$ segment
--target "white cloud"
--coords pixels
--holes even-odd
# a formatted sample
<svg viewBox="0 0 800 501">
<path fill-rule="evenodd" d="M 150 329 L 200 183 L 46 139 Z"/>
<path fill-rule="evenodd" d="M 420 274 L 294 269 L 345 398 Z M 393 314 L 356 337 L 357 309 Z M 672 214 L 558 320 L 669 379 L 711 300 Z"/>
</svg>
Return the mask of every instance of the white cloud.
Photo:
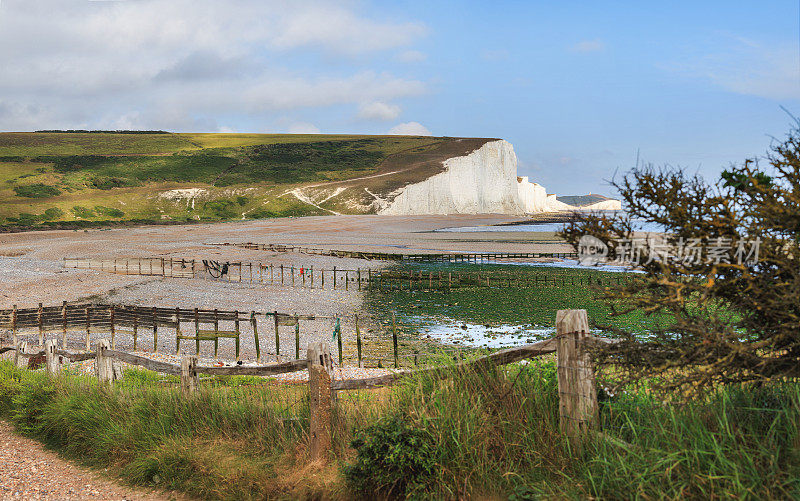
<svg viewBox="0 0 800 501">
<path fill-rule="evenodd" d="M 369 61 L 358 54 L 401 49 L 427 33 L 423 24 L 377 19 L 363 15 L 355 2 L 330 3 L 319 0 L 300 0 L 289 3 L 272 0 L 146 0 L 91 3 L 85 0 L 5 1 L 0 6 L 0 93 L 2 104 L 0 127 L 18 129 L 68 127 L 106 128 L 118 123 L 140 128 L 202 127 L 206 130 L 217 130 L 216 116 L 225 113 L 264 114 L 279 110 L 391 101 L 424 93 L 427 85 L 421 81 L 369 69 Z M 293 65 L 294 54 L 322 52 L 328 61 L 344 62 L 328 72 Z"/>
<path fill-rule="evenodd" d="M 391 128 L 387 133 L 391 135 L 401 135 L 424 136 L 432 136 L 431 132 L 421 124 L 417 122 L 407 122 L 398 124 Z"/>
<path fill-rule="evenodd" d="M 739 37 L 726 36 L 717 41 L 722 48 L 720 50 L 691 58 L 685 58 L 681 62 L 659 65 L 662 69 L 691 78 L 706 80 L 717 86 L 738 94 L 749 95 L 775 100 L 800 99 L 800 72 L 797 61 L 797 47 L 789 45 L 764 45 L 755 41 Z"/>
<path fill-rule="evenodd" d="M 289 126 L 287 132 L 290 134 L 320 134 L 320 129 L 314 125 L 310 123 L 306 122 L 298 122 Z"/>
<path fill-rule="evenodd" d="M 421 23 L 406 23 L 400 24 L 382 23 L 357 16 L 352 12 L 337 6 L 321 3 L 309 5 L 283 18 L 278 32 L 272 41 L 278 47 L 292 47 L 306 45 L 319 45 L 331 50 L 347 53 L 359 53 L 387 49 L 408 44 L 425 35 L 427 29 Z"/>
<path fill-rule="evenodd" d="M 388 121 L 396 119 L 399 115 L 401 111 L 400 105 L 389 104 L 379 101 L 375 101 L 373 102 L 362 104 L 359 109 L 358 118 L 369 120 L 375 120 Z"/>
<path fill-rule="evenodd" d="M 575 52 L 582 53 L 599 52 L 605 50 L 605 44 L 602 40 L 598 39 L 588 40 L 581 41 L 575 44 L 570 47 L 570 51 Z"/>
</svg>

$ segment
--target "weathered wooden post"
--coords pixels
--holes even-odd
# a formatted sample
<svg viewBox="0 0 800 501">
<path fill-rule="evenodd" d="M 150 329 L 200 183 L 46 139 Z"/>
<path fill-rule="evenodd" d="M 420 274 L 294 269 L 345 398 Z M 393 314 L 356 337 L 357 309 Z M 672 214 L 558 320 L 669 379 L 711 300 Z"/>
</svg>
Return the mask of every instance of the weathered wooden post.
<svg viewBox="0 0 800 501">
<path fill-rule="evenodd" d="M 312 460 L 326 462 L 330 459 L 331 440 L 332 414 L 331 381 L 332 361 L 328 344 L 319 342 L 309 345 L 307 354 L 309 378 L 310 416 L 310 445 Z"/>
<path fill-rule="evenodd" d="M 110 325 L 111 343 L 112 349 L 116 350 L 115 327 L 115 309 L 114 305 L 110 305 Z"/>
<path fill-rule="evenodd" d="M 86 351 L 89 351 L 91 347 L 90 344 L 90 307 L 87 306 L 85 309 L 86 321 L 86 326 L 85 341 Z"/>
<path fill-rule="evenodd" d="M 358 316 L 356 313 L 355 318 L 355 324 L 356 338 L 358 358 L 358 367 L 361 368 L 362 366 L 362 345 L 359 327 L 358 322 Z"/>
<path fill-rule="evenodd" d="M 295 343 L 296 351 L 295 349 L 296 355 L 295 359 L 299 359 L 300 343 L 300 339 L 299 320 L 296 315 L 295 320 Z M 277 341 L 276 343 L 276 348 L 277 346 Z"/>
<path fill-rule="evenodd" d="M 256 315 L 255 311 L 251 311 L 250 318 L 251 327 L 254 337 L 254 341 L 257 360 L 259 363 L 261 359 L 260 350 L 260 345 L 257 327 Z"/>
<path fill-rule="evenodd" d="M 121 370 L 115 366 L 113 358 L 108 356 L 103 352 L 110 349 L 110 342 L 106 339 L 99 339 L 96 344 L 96 374 L 100 383 L 107 383 L 121 378 Z"/>
<path fill-rule="evenodd" d="M 44 347 L 46 363 L 46 370 L 49 375 L 52 376 L 56 375 L 62 369 L 62 363 L 61 356 L 56 354 L 57 344 L 57 339 L 50 339 L 44 342 Z"/>
<path fill-rule="evenodd" d="M 392 312 L 392 327 L 393 341 L 394 363 L 394 367 L 397 369 L 399 365 L 398 360 L 398 341 L 397 332 L 396 317 L 395 312 Z"/>
<path fill-rule="evenodd" d="M 44 341 L 43 318 L 43 307 L 41 301 L 38 305 L 37 319 L 38 329 L 38 345 L 39 347 L 43 346 Z"/>
<path fill-rule="evenodd" d="M 200 345 L 200 333 L 199 312 L 198 308 L 194 308 L 194 313 L 195 333 L 196 355 L 199 355 Z"/>
<path fill-rule="evenodd" d="M 12 342 L 15 347 L 18 347 L 19 343 L 17 331 L 18 317 L 17 304 L 13 305 L 12 318 Z M 16 361 L 16 355 L 15 358 Z"/>
<path fill-rule="evenodd" d="M 574 444 L 588 431 L 595 426 L 598 418 L 598 407 L 593 364 L 590 356 L 583 341 L 589 336 L 589 328 L 586 310 L 559 310 L 556 315 L 557 371 L 559 402 L 560 428 Z"/>
<path fill-rule="evenodd" d="M 27 342 L 23 341 L 21 342 L 15 341 L 15 345 L 14 362 L 15 367 L 22 368 L 26 368 L 28 364 L 28 358 L 23 356 L 23 355 L 27 349 Z"/>
<path fill-rule="evenodd" d="M 215 333 L 214 340 L 214 355 L 215 359 L 218 358 L 218 352 L 219 338 L 217 334 L 219 330 L 219 319 L 218 310 L 216 307 L 214 310 L 214 329 Z"/>
<path fill-rule="evenodd" d="M 181 360 L 181 393 L 185 396 L 190 396 L 197 390 L 199 383 L 199 379 L 197 371 L 197 355 L 190 355 L 188 356 L 184 356 Z"/>
<path fill-rule="evenodd" d="M 235 309 L 234 314 L 234 328 L 236 336 L 235 339 L 235 350 L 236 360 L 240 362 L 240 334 L 239 315 L 239 311 Z"/>
<path fill-rule="evenodd" d="M 155 305 L 152 309 L 153 334 L 153 349 L 155 353 L 158 353 L 158 330 L 157 315 L 156 308 Z"/>
<path fill-rule="evenodd" d="M 61 312 L 62 318 L 62 349 L 65 350 L 67 349 L 67 302 L 63 300 L 62 304 L 62 308 Z"/>
</svg>

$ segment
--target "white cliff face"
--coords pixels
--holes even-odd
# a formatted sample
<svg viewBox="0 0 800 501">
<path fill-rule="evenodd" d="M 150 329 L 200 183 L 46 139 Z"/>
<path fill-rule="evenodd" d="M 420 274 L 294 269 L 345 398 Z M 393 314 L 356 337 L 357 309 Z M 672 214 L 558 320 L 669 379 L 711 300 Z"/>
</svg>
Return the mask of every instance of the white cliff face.
<svg viewBox="0 0 800 501">
<path fill-rule="evenodd" d="M 555 195 L 548 195 L 545 188 L 537 183 L 530 183 L 528 177 L 524 176 L 518 178 L 518 190 L 521 206 L 524 213 L 533 214 L 531 213 L 553 212 L 574 210 L 574 207 L 557 200 Z"/>
<path fill-rule="evenodd" d="M 583 210 L 622 210 L 621 201 L 619 200 L 612 199 L 610 200 L 606 200 L 580 208 Z"/>
<path fill-rule="evenodd" d="M 523 211 L 520 205 L 517 184 L 517 160 L 511 144 L 504 140 L 499 140 L 486 143 L 480 148 L 465 156 L 451 158 L 443 162 L 446 170 L 420 183 L 412 184 L 400 189 L 390 204 L 378 213 L 382 214 L 465 214 L 488 213 L 517 214 Z"/>
<path fill-rule="evenodd" d="M 481 148 L 465 156 L 450 158 L 444 162 L 445 171 L 435 175 L 419 183 L 411 184 L 399 189 L 382 202 L 378 214 L 403 215 L 434 214 L 476 214 L 485 213 L 518 214 L 566 211 L 578 209 L 555 199 L 557 195 L 548 195 L 544 187 L 536 183 L 531 183 L 527 177 L 517 177 L 517 161 L 512 145 L 503 139 L 485 143 Z M 620 202 L 616 200 L 609 200 L 580 209 L 618 209 Z"/>
</svg>

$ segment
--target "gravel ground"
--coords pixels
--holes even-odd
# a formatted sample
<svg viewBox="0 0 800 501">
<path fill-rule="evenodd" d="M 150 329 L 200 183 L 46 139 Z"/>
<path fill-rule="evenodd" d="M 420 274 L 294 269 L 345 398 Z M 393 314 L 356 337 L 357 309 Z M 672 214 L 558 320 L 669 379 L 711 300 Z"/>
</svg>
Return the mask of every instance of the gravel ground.
<svg viewBox="0 0 800 501">
<path fill-rule="evenodd" d="M 123 485 L 102 475 L 98 472 L 77 466 L 62 459 L 53 452 L 45 450 L 41 444 L 33 440 L 17 435 L 8 423 L 0 421 L 0 499 L 5 500 L 129 500 L 146 501 L 189 500 L 186 496 L 175 493 L 161 493 L 153 490 L 137 489 Z"/>
<path fill-rule="evenodd" d="M 436 233 L 430 230 L 451 226 L 473 226 L 517 219 L 509 216 L 418 216 L 414 217 L 346 216 L 291 218 L 218 224 L 130 228 L 107 230 L 32 232 L 0 235 L 0 266 L 4 280 L 0 280 L 0 308 L 58 304 L 62 301 L 95 301 L 165 307 L 212 308 L 257 312 L 274 311 L 304 315 L 338 316 L 342 318 L 342 331 L 347 341 L 354 341 L 354 314 L 364 318 L 361 293 L 356 290 L 326 290 L 265 284 L 232 283 L 197 280 L 118 275 L 99 271 L 61 268 L 61 258 L 71 256 L 114 258 L 155 256 L 270 263 L 283 266 L 350 269 L 382 266 L 380 262 L 290 253 L 278 253 L 208 245 L 215 242 L 247 241 L 290 244 L 327 248 L 417 252 L 451 250 L 477 252 L 555 250 L 551 244 L 541 247 L 535 234 L 523 232 L 497 232 L 477 234 Z M 313 341 L 331 341 L 333 320 L 301 321 L 301 348 Z M 267 318 L 259 324 L 262 353 L 275 354 L 274 328 Z M 282 327 L 280 335 L 281 355 L 293 355 L 295 341 L 293 327 Z M 242 325 L 242 359 L 255 357 L 253 336 L 248 325 Z M 159 333 L 159 351 L 174 353 L 174 334 L 163 328 Z M 220 343 L 221 357 L 233 358 L 233 342 L 224 340 Z M 117 345 L 129 349 L 132 339 L 122 331 Z M 76 332 L 69 335 L 75 347 L 82 346 L 83 333 Z M 377 335 L 376 325 L 362 325 L 362 334 L 368 337 L 370 328 Z M 201 353 L 208 354 L 212 344 L 204 343 Z M 98 333 L 91 338 L 108 337 L 108 333 Z"/>
</svg>

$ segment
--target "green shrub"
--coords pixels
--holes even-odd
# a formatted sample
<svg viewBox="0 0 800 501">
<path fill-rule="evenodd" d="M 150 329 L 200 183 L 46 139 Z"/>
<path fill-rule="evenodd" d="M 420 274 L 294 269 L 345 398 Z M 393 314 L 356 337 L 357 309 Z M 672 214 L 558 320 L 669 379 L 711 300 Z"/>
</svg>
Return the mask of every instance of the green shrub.
<svg viewBox="0 0 800 501">
<path fill-rule="evenodd" d="M 249 200 L 248 197 L 239 195 L 241 196 L 239 196 L 236 197 L 236 202 L 239 204 L 237 205 L 243 206 L 247 204 Z"/>
<path fill-rule="evenodd" d="M 134 186 L 139 184 L 134 180 L 123 177 L 107 176 L 95 176 L 90 179 L 91 186 L 97 189 L 106 190 L 123 187 Z"/>
<path fill-rule="evenodd" d="M 57 207 L 53 207 L 45 210 L 41 217 L 45 220 L 50 221 L 60 218 L 64 215 L 64 211 Z"/>
<path fill-rule="evenodd" d="M 423 488 L 431 477 L 436 464 L 435 448 L 431 436 L 423 429 L 410 425 L 408 417 L 398 414 L 385 417 L 358 434 L 351 444 L 358 451 L 355 463 L 345 467 L 345 475 L 350 486 L 356 491 L 366 495 L 377 493 L 393 498 L 402 498 Z"/>
<path fill-rule="evenodd" d="M 124 211 L 116 208 L 112 208 L 98 205 L 94 207 L 94 211 L 99 215 L 117 218 L 121 218 L 125 215 Z"/>
<path fill-rule="evenodd" d="M 237 204 L 230 200 L 220 199 L 211 201 L 204 203 L 204 209 L 217 217 L 223 219 L 231 219 L 236 218 L 240 215 L 237 211 Z"/>
<path fill-rule="evenodd" d="M 24 225 L 30 225 L 35 224 L 39 222 L 41 218 L 37 215 L 29 213 L 20 213 L 17 219 L 17 222 Z"/>
<path fill-rule="evenodd" d="M 95 155 L 84 155 L 82 156 L 52 157 L 41 157 L 34 159 L 35 161 L 50 162 L 54 162 L 54 172 L 65 173 L 77 171 L 101 165 L 109 160 L 107 157 Z"/>
<path fill-rule="evenodd" d="M 93 210 L 82 206 L 75 206 L 70 210 L 76 217 L 83 218 L 88 218 L 95 217 L 95 214 Z"/>
<path fill-rule="evenodd" d="M 32 198 L 47 198 L 59 195 L 61 192 L 58 188 L 40 183 L 36 183 L 34 184 L 19 186 L 15 186 L 14 190 L 17 196 Z"/>
</svg>

